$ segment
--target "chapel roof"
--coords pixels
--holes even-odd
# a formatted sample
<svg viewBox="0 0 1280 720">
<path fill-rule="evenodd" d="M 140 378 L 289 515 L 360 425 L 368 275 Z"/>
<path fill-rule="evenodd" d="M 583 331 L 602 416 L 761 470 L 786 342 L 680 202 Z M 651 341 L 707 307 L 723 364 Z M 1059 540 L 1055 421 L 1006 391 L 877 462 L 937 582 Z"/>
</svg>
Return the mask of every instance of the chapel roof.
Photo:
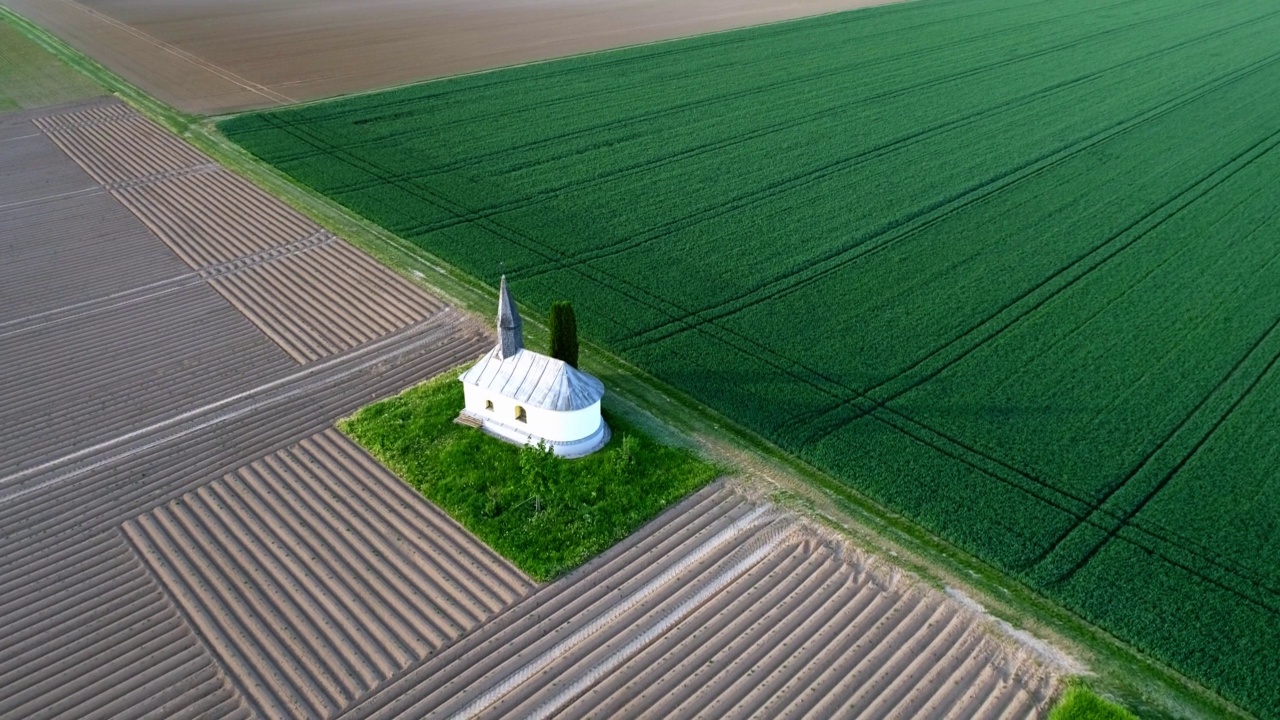
<svg viewBox="0 0 1280 720">
<path fill-rule="evenodd" d="M 523 348 L 522 325 L 521 319 L 507 283 L 506 276 L 502 275 L 500 284 L 498 313 L 496 326 L 499 338 L 498 351 L 499 359 L 518 354 Z"/>
<path fill-rule="evenodd" d="M 504 357 L 499 344 L 459 377 L 462 382 L 493 392 L 530 407 L 559 411 L 570 411 L 584 409 L 601 400 L 604 394 L 604 385 L 600 380 L 557 359 L 531 351 L 522 349 L 513 355 Z"/>
</svg>

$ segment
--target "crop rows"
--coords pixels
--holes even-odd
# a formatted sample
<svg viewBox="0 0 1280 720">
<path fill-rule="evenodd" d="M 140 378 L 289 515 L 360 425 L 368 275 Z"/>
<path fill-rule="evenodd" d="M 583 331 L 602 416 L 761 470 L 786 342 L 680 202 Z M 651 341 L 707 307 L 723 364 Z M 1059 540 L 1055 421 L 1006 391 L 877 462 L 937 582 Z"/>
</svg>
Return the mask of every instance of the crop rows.
<svg viewBox="0 0 1280 720">
<path fill-rule="evenodd" d="M 942 596 L 887 573 L 819 537 L 809 527 L 716 483 L 698 492 L 567 577 L 539 589 L 475 631 L 387 683 L 351 709 L 345 718 L 481 716 L 488 717 L 803 717 L 1030 717 L 1041 713 L 1055 682 L 1035 660 L 994 642 L 976 616 Z"/>
<path fill-rule="evenodd" d="M 484 279 L 505 268 L 521 297 L 535 307 L 571 298 L 587 336 L 785 448 L 1033 586 L 1260 716 L 1280 718 L 1280 691 L 1267 669 L 1280 667 L 1280 560 L 1271 537 L 1280 499 L 1267 489 L 1276 463 L 1276 364 L 1280 363 L 1280 189 L 1280 51 L 1280 9 L 1262 0 L 1094 0 L 1068 5 L 1011 0 L 930 0 L 517 68 L 233 119 L 222 129 L 252 152 L 322 193 Z"/>
</svg>

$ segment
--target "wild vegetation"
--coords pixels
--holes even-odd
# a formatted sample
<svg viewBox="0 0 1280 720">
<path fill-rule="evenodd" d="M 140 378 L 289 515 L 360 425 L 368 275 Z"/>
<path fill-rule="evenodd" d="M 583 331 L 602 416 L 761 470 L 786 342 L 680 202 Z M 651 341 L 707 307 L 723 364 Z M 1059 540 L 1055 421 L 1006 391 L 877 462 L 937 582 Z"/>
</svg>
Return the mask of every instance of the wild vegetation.
<svg viewBox="0 0 1280 720">
<path fill-rule="evenodd" d="M 1137 717 L 1122 707 L 1099 696 L 1083 684 L 1076 683 L 1069 686 L 1064 694 L 1049 714 L 1049 720 L 1138 720 Z"/>
<path fill-rule="evenodd" d="M 1030 585 L 1262 717 L 1280 718 L 1280 552 L 1275 468 L 1280 464 L 1280 182 L 1280 9 L 1266 0 L 1087 0 L 1068 4 L 1012 0 L 927 0 L 470 76 L 234 119 L 221 126 L 236 141 L 297 179 L 479 277 L 491 278 L 503 262 L 520 297 L 543 309 L 559 298 L 573 301 L 584 338 L 603 346 Z"/>
<path fill-rule="evenodd" d="M 550 580 L 575 567 L 624 538 L 666 508 L 712 480 L 718 471 L 685 449 L 663 446 L 616 418 L 608 418 L 614 434 L 607 447 L 585 458 L 566 460 L 553 455 L 545 446 L 519 448 L 453 422 L 463 404 L 463 390 L 454 373 L 449 373 L 366 408 L 341 424 L 341 429 L 447 513 L 536 580 Z"/>
</svg>

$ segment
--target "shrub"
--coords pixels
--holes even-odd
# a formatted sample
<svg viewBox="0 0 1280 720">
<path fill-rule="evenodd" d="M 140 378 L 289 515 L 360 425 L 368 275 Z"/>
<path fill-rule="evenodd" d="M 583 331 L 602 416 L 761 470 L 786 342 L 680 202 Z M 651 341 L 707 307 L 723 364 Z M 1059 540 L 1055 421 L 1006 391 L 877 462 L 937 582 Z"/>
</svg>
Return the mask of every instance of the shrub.
<svg viewBox="0 0 1280 720">
<path fill-rule="evenodd" d="M 1070 686 L 1059 702 L 1050 713 L 1049 720 L 1138 720 L 1137 716 L 1120 706 L 1104 699 L 1094 693 L 1082 684 L 1077 683 Z"/>
</svg>

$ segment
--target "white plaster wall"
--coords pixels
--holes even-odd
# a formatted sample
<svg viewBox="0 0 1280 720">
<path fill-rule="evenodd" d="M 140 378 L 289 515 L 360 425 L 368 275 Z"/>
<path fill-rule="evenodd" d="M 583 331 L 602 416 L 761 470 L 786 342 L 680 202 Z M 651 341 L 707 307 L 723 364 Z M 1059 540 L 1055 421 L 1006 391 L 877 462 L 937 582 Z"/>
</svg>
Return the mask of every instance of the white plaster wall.
<svg viewBox="0 0 1280 720">
<path fill-rule="evenodd" d="M 482 392 L 472 385 L 463 383 L 464 389 L 464 405 L 466 410 L 477 416 L 485 416 L 484 405 L 484 398 Z"/>
<path fill-rule="evenodd" d="M 573 442 L 590 436 L 601 427 L 601 403 L 597 402 L 587 408 L 568 412 L 554 411 L 525 406 L 527 421 L 522 423 L 516 419 L 516 402 L 495 394 L 490 394 L 464 382 L 465 407 L 473 415 L 523 430 L 535 436 L 558 442 Z M 491 401 L 494 407 L 492 411 L 486 409 L 485 400 Z"/>
<path fill-rule="evenodd" d="M 565 442 L 577 441 L 589 437 L 599 429 L 601 422 L 601 412 L 600 403 L 598 402 L 581 410 L 565 412 L 531 408 L 527 411 L 532 433 L 549 440 Z"/>
</svg>

